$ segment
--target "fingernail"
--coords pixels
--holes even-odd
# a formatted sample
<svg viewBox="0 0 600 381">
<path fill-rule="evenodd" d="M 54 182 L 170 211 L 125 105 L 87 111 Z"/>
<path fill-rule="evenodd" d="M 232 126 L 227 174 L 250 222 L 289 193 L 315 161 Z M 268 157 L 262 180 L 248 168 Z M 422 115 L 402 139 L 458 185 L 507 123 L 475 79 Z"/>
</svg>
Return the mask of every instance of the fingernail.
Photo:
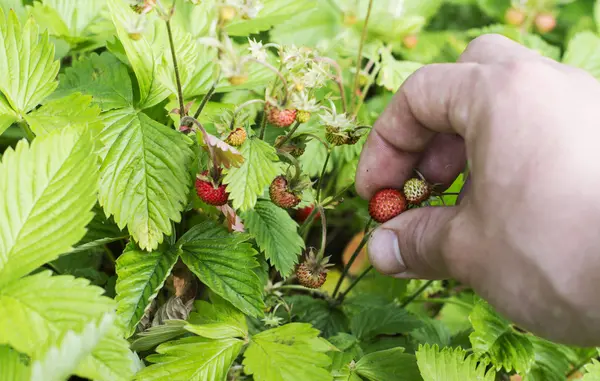
<svg viewBox="0 0 600 381">
<path fill-rule="evenodd" d="M 371 263 L 379 272 L 386 274 L 396 274 L 404 272 L 406 268 L 400 252 L 397 235 L 394 231 L 383 228 L 378 228 L 372 235 L 369 242 L 368 250 Z"/>
</svg>

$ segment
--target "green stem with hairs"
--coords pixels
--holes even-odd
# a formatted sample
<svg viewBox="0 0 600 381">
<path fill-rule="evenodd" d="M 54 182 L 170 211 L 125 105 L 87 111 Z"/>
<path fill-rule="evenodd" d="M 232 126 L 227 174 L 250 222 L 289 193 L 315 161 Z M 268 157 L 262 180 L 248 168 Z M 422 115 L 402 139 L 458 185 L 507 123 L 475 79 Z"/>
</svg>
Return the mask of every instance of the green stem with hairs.
<svg viewBox="0 0 600 381">
<path fill-rule="evenodd" d="M 206 105 L 214 93 L 219 79 L 217 78 L 209 90 L 205 95 L 202 100 L 199 106 L 199 107 L 194 115 L 194 119 L 198 119 L 198 118 Z"/>
<path fill-rule="evenodd" d="M 328 150 L 326 158 L 319 178 L 317 184 L 317 191 L 316 200 L 319 204 L 320 202 L 321 189 L 323 181 L 323 180 L 331 154 L 331 150 Z"/>
<path fill-rule="evenodd" d="M 168 35 L 170 48 L 173 62 L 174 71 L 175 73 L 178 97 L 180 108 L 180 116 L 182 117 L 186 115 L 185 110 L 182 88 L 177 60 L 173 38 L 171 26 L 170 19 L 165 21 Z"/>
<path fill-rule="evenodd" d="M 296 121 L 295 125 L 290 130 L 284 137 L 281 141 L 276 144 L 275 143 L 275 148 L 279 148 L 280 147 L 288 141 L 298 128 L 300 126 L 300 122 L 298 122 Z"/>
<path fill-rule="evenodd" d="M 429 280 L 404 301 L 399 307 L 404 308 L 413 301 L 433 283 L 433 280 Z"/>
<path fill-rule="evenodd" d="M 373 268 L 372 264 L 371 266 L 370 264 L 366 269 L 361 272 L 358 277 L 356 277 L 344 292 L 340 293 L 339 297 L 338 298 L 340 302 L 342 302 L 346 296 Z"/>
<path fill-rule="evenodd" d="M 321 215 L 322 223 L 322 229 L 321 246 L 317 256 L 317 261 L 323 260 L 326 245 L 327 237 L 327 226 L 325 212 L 322 206 L 318 205 L 317 207 Z"/>
</svg>

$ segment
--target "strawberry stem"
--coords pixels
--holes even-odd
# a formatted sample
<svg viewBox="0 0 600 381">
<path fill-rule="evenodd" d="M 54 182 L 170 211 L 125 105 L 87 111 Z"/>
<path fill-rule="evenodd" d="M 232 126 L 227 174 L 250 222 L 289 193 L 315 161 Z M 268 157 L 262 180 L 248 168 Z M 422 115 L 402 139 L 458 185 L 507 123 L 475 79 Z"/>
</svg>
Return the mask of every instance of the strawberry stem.
<svg viewBox="0 0 600 381">
<path fill-rule="evenodd" d="M 373 268 L 373 267 L 374 266 L 370 265 L 364 270 L 359 275 L 359 276 L 355 278 L 345 291 L 340 293 L 338 298 L 340 303 L 341 302 L 342 302 L 347 294 L 370 272 Z"/>
<path fill-rule="evenodd" d="M 277 150 L 277 154 L 280 156 L 285 158 L 294 166 L 295 170 L 294 176 L 290 179 L 288 183 L 288 187 L 293 188 L 299 177 L 301 173 L 301 168 L 299 163 L 297 159 L 290 154 L 290 153 L 279 150 Z"/>
<path fill-rule="evenodd" d="M 342 102 L 343 111 L 346 112 L 347 110 L 347 103 L 345 91 L 343 81 L 342 71 L 337 61 L 327 57 L 315 57 L 315 61 L 321 61 L 326 62 L 330 64 L 335 68 L 337 73 L 335 76 L 330 74 L 330 78 L 336 83 L 339 89 L 340 95 Z"/>
<path fill-rule="evenodd" d="M 317 203 L 320 203 L 321 188 L 323 181 L 322 181 L 325 174 L 326 169 L 331 155 L 331 150 L 328 150 L 326 158 L 322 169 L 321 174 L 318 180 L 317 187 L 317 192 L 316 199 Z"/>
<path fill-rule="evenodd" d="M 284 96 L 282 104 L 284 107 L 287 103 L 288 97 L 289 96 L 288 91 L 288 85 L 287 81 L 281 72 L 276 68 L 270 64 L 269 63 L 258 60 L 257 59 L 248 57 L 247 60 L 257 63 L 262 65 L 270 70 L 275 73 L 282 82 L 284 91 Z"/>
<path fill-rule="evenodd" d="M 276 146 L 273 147 L 277 148 L 281 147 L 285 142 L 291 138 L 291 137 L 295 132 L 299 126 L 300 124 L 300 122 L 296 122 L 294 126 L 292 128 L 284 137 L 281 141 L 274 145 Z"/>
<path fill-rule="evenodd" d="M 185 116 L 180 120 L 180 125 L 186 125 L 190 122 L 196 125 L 201 132 L 203 136 L 204 142 L 205 140 L 207 147 L 208 145 L 209 152 L 213 166 L 211 170 L 211 176 L 214 180 L 218 179 L 219 175 L 219 169 L 217 164 L 216 155 L 212 146 L 208 143 L 209 139 L 208 134 L 200 122 L 194 118 L 189 116 Z"/>
<path fill-rule="evenodd" d="M 319 208 L 318 209 L 321 215 L 322 223 L 322 229 L 321 246 L 319 251 L 317 255 L 317 263 L 320 263 L 324 256 L 325 249 L 326 245 L 327 233 L 327 225 L 325 213 L 324 209 L 322 205 L 318 204 L 316 208 L 315 209 Z"/>
<path fill-rule="evenodd" d="M 211 87 L 205 95 L 202 100 L 195 114 L 194 115 L 194 119 L 198 119 L 205 106 L 208 102 L 214 93 L 220 78 L 220 72 L 219 74 Z"/>
<path fill-rule="evenodd" d="M 429 280 L 418 289 L 403 302 L 400 306 L 400 308 L 404 308 L 409 304 L 412 302 L 422 293 L 433 283 L 433 280 Z"/>
<path fill-rule="evenodd" d="M 176 81 L 178 96 L 179 103 L 180 107 L 180 116 L 184 117 L 186 113 L 185 110 L 183 95 L 181 82 L 179 70 L 176 55 L 174 44 L 172 31 L 171 26 L 170 17 L 165 21 L 166 25 L 172 58 Z M 174 12 L 174 6 L 171 11 Z"/>
<path fill-rule="evenodd" d="M 373 4 L 373 0 L 369 0 L 368 6 L 367 13 L 363 26 L 362 31 L 359 47 L 356 66 L 356 70 L 354 78 L 352 87 L 351 100 L 351 104 L 354 105 L 354 101 L 355 95 L 359 82 L 358 82 L 361 67 L 362 59 L 362 55 L 364 44 L 366 38 L 367 32 L 367 28 Z"/>
</svg>

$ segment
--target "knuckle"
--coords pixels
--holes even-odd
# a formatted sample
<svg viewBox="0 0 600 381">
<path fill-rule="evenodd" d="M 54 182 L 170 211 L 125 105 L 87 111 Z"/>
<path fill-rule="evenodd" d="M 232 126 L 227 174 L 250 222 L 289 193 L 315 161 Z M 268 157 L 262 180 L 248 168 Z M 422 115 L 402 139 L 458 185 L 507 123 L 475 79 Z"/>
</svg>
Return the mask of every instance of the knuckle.
<svg viewBox="0 0 600 381">
<path fill-rule="evenodd" d="M 502 35 L 493 33 L 489 33 L 477 37 L 470 42 L 463 53 L 463 55 L 471 55 L 476 56 L 480 51 L 484 50 L 488 50 L 490 46 L 495 46 L 501 44 L 506 43 L 507 37 Z"/>
</svg>

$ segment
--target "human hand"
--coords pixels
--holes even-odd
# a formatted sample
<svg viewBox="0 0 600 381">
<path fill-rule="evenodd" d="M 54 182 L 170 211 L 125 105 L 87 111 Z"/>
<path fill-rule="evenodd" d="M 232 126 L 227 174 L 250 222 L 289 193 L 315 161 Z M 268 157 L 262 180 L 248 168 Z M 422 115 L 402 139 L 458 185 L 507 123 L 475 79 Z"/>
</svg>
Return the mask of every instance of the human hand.
<svg viewBox="0 0 600 381">
<path fill-rule="evenodd" d="M 584 71 L 555 62 L 501 36 L 486 35 L 473 40 L 457 63 L 427 65 L 408 78 L 374 126 L 363 150 L 357 172 L 356 187 L 361 196 L 368 199 L 379 189 L 388 187 L 399 188 L 418 169 L 430 183 L 451 184 L 469 161 L 470 173 L 457 206 L 413 208 L 383 224 L 373 234 L 368 247 L 371 263 L 382 273 L 402 278 L 443 279 L 452 277 L 470 286 L 501 313 L 532 333 L 561 342 L 580 345 L 600 345 L 600 201 L 600 83 Z"/>
</svg>

